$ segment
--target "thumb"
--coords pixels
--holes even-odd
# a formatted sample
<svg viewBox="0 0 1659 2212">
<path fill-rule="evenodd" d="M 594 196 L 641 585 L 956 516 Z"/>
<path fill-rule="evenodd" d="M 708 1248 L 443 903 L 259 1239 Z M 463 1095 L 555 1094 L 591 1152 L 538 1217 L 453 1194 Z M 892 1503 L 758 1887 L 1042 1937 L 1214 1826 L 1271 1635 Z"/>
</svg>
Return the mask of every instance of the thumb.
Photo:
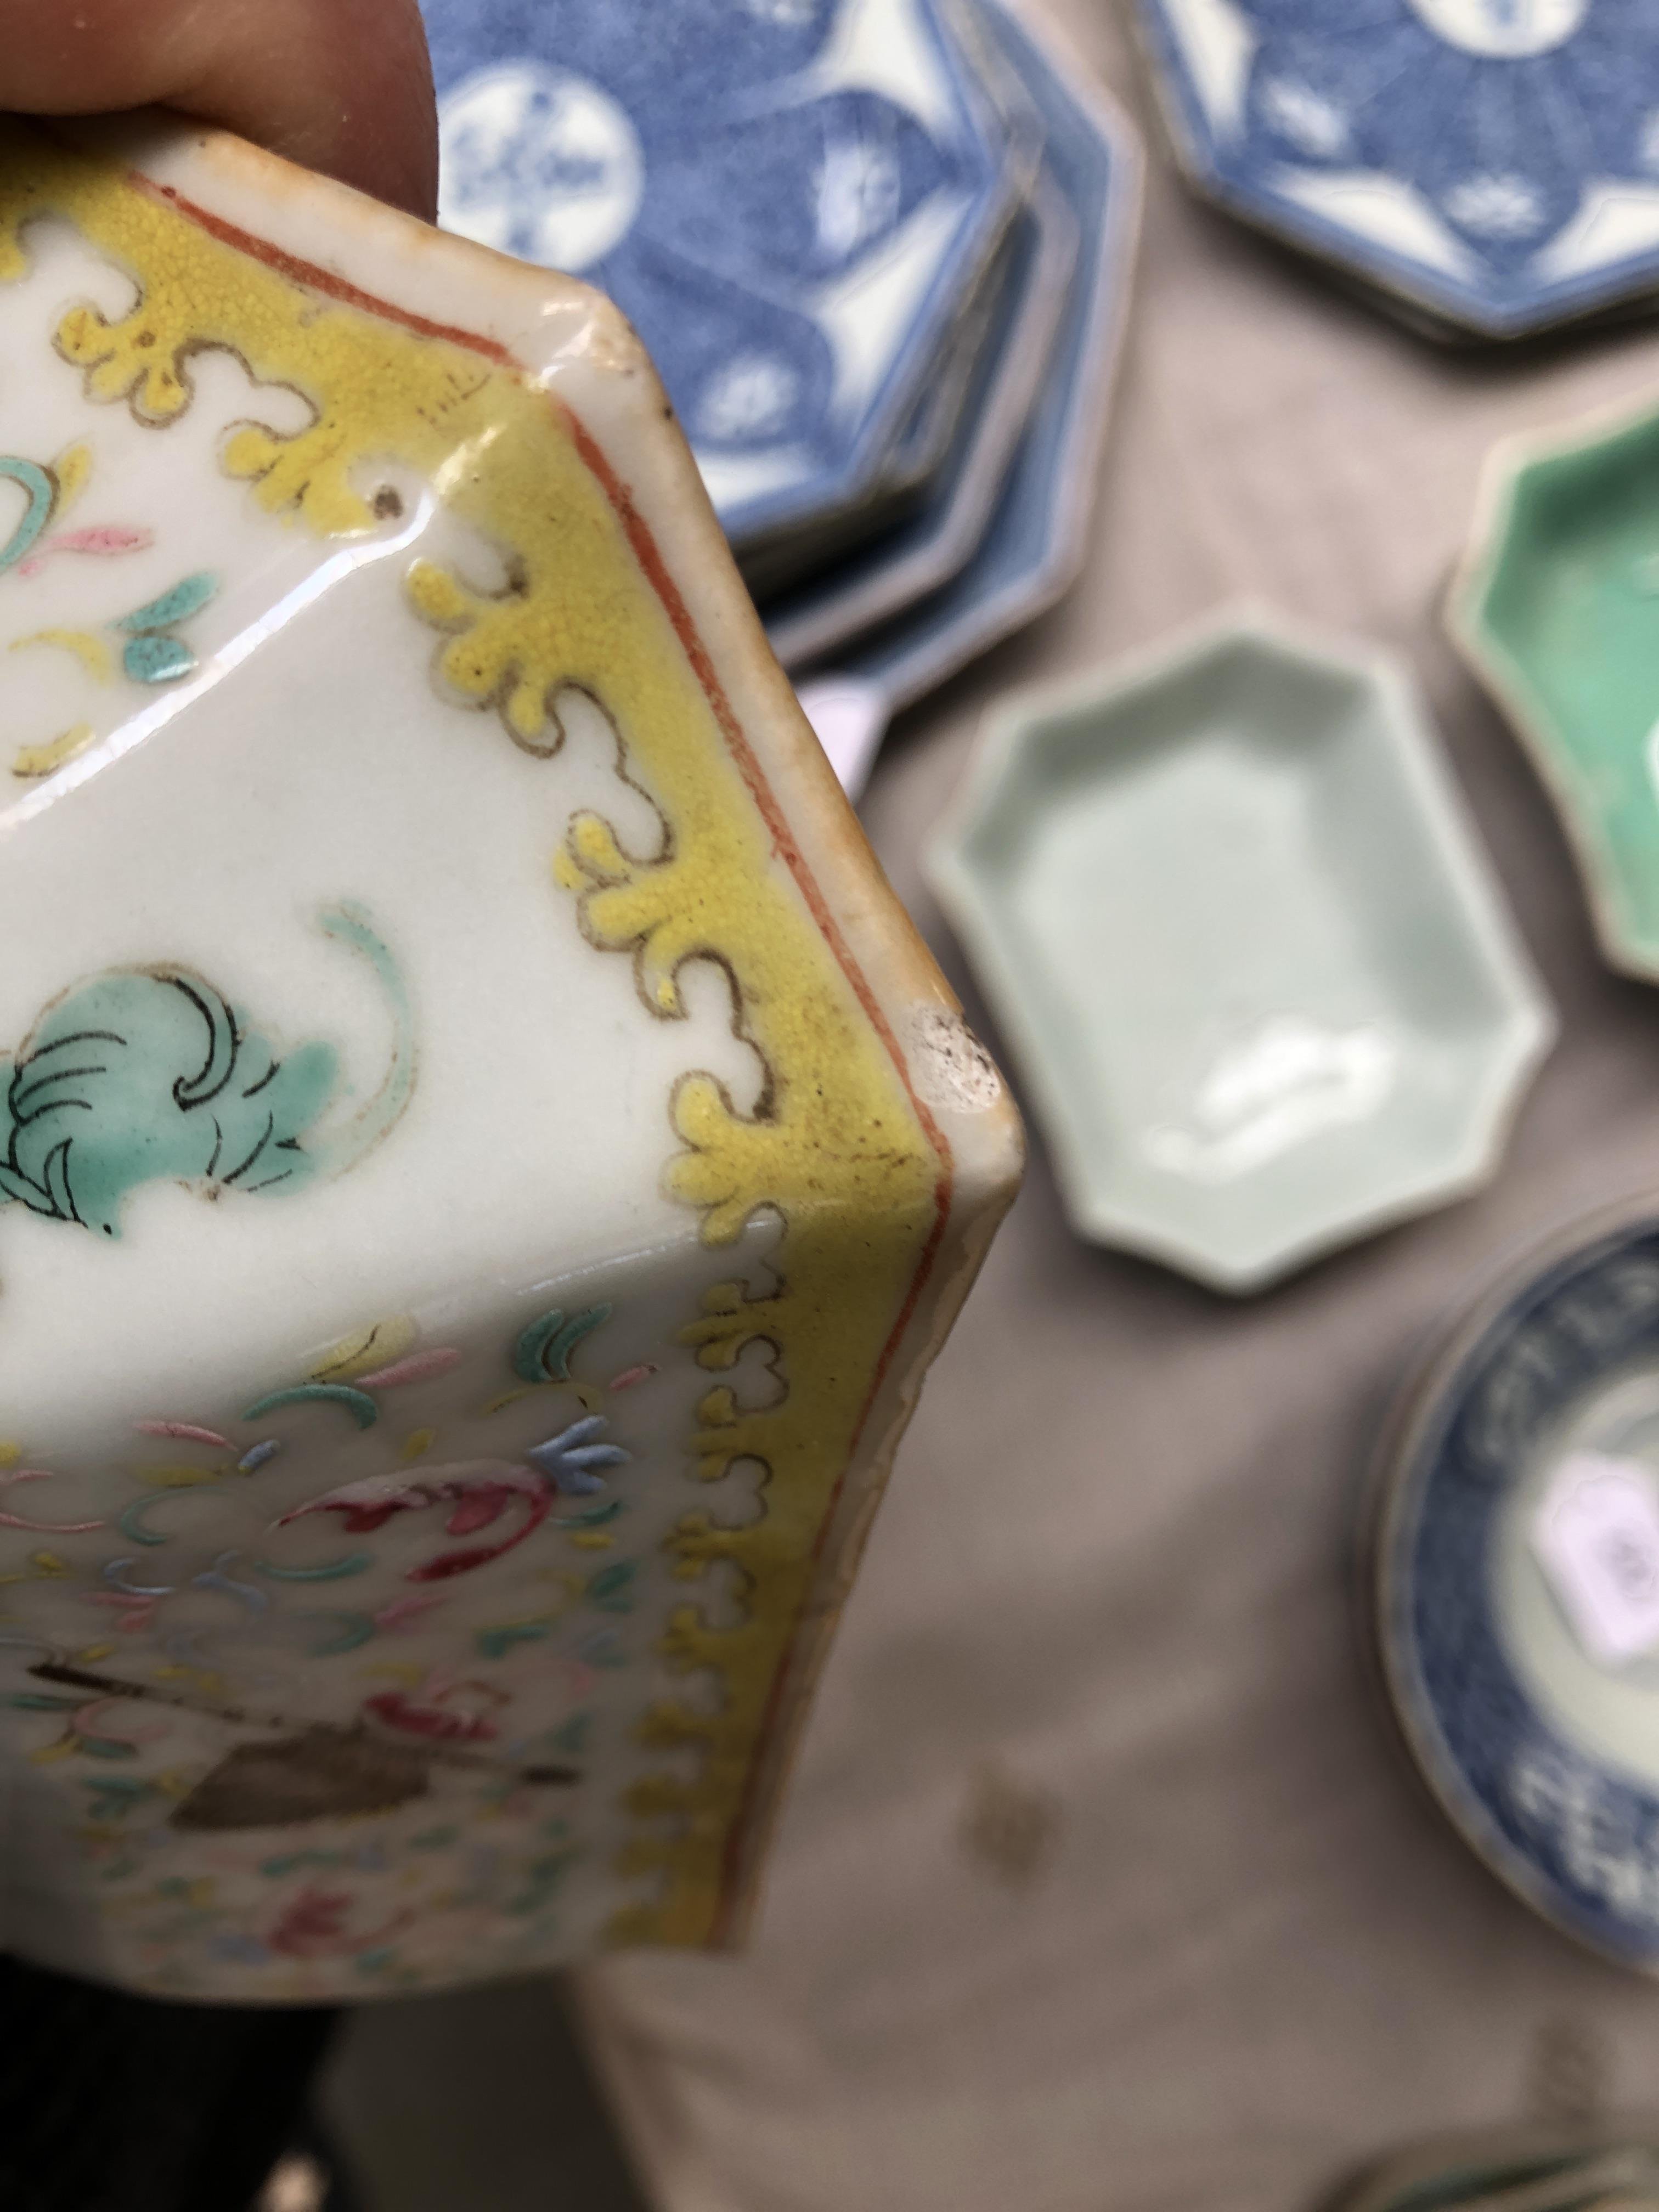
<svg viewBox="0 0 1659 2212">
<path fill-rule="evenodd" d="M 0 107 L 35 114 L 85 115 L 157 104 L 228 129 L 429 220 L 435 210 L 438 148 L 430 68 L 416 0 L 5 0 L 4 41 L 0 43 Z"/>
</svg>

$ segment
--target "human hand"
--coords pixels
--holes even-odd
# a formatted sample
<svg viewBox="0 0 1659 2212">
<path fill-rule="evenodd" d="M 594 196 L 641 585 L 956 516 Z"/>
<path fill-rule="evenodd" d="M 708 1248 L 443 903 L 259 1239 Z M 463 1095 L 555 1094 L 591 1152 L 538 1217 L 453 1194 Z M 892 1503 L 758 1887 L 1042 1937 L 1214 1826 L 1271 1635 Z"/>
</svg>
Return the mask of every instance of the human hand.
<svg viewBox="0 0 1659 2212">
<path fill-rule="evenodd" d="M 301 164 L 319 170 L 429 220 L 436 209 L 437 145 L 430 68 L 416 0 L 5 0 L 0 34 L 0 107 L 37 115 L 88 115 L 154 104 L 232 130 Z"/>
</svg>

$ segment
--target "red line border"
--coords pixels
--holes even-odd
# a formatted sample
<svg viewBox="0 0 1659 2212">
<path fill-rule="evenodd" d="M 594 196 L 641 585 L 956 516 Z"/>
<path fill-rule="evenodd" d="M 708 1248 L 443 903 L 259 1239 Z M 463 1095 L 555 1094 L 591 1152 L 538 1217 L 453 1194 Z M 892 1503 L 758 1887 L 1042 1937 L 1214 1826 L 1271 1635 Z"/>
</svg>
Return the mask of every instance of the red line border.
<svg viewBox="0 0 1659 2212">
<path fill-rule="evenodd" d="M 823 1554 L 858 1446 L 931 1276 L 947 1228 L 954 1190 L 954 1161 L 949 1141 L 913 1084 L 898 1042 L 793 835 L 648 526 L 596 439 L 566 403 L 553 398 L 550 403 L 568 425 L 581 460 L 604 490 L 648 583 L 661 603 L 746 786 L 825 941 L 892 1061 L 941 1170 L 934 1185 L 934 1219 L 895 1324 L 882 1350 L 856 1423 L 848 1456 L 825 1504 L 811 1556 L 815 1569 Z M 245 253 L 296 284 L 426 337 L 451 343 L 520 374 L 531 374 L 508 349 L 479 333 L 430 320 L 389 302 L 212 213 L 176 189 L 129 170 L 134 187 L 163 202 L 219 241 Z M 713 1931 L 718 1941 L 730 1927 L 735 1887 L 754 1814 L 760 1749 L 771 1736 L 798 1651 L 802 1625 L 799 1620 L 777 1663 L 742 1794 L 726 1836 Z"/>
</svg>

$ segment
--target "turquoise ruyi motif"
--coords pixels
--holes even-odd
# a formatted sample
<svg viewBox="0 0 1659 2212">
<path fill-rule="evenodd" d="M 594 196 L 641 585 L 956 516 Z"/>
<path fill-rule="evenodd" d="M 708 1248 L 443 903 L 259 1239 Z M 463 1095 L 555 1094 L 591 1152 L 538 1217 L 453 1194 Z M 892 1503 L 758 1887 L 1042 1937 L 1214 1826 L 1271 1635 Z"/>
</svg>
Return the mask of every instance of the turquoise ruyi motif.
<svg viewBox="0 0 1659 2212">
<path fill-rule="evenodd" d="M 13 567 L 31 551 L 59 503 L 60 490 L 56 473 L 21 457 L 0 456 L 0 478 L 17 483 L 26 496 L 22 516 L 0 550 L 0 573 Z"/>
<path fill-rule="evenodd" d="M 358 906 L 329 908 L 319 918 L 320 928 L 368 961 L 392 1009 L 394 1039 L 390 1062 L 376 1093 L 356 1115 L 331 1128 L 320 1127 L 342 1089 L 338 1054 L 330 1043 L 313 1041 L 284 1055 L 206 980 L 184 969 L 113 970 L 72 988 L 49 1006 L 13 1060 L 0 1062 L 0 1205 L 19 1202 L 38 1214 L 117 1237 L 123 1201 L 141 1185 L 161 1179 L 185 1182 L 216 1196 L 222 1189 L 279 1197 L 343 1172 L 384 1139 L 404 1111 L 415 1081 L 415 1045 L 409 995 L 391 955 Z"/>
</svg>

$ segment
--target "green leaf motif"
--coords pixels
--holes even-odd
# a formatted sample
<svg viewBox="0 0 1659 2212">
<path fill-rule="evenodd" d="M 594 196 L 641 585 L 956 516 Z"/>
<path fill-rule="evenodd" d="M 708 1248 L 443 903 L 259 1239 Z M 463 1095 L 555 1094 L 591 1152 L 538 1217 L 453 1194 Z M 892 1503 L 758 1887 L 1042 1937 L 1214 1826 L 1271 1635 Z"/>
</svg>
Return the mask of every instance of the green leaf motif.
<svg viewBox="0 0 1659 2212">
<path fill-rule="evenodd" d="M 179 640 L 167 635 L 146 635 L 131 640 L 123 651 L 123 665 L 128 676 L 137 682 L 153 684 L 175 681 L 192 672 L 198 664 L 195 653 Z"/>
<path fill-rule="evenodd" d="M 578 1343 L 611 1317 L 613 1309 L 608 1304 L 599 1304 L 580 1312 L 567 1321 L 562 1310 L 554 1310 L 538 1317 L 524 1330 L 515 1347 L 513 1367 L 519 1378 L 531 1384 L 571 1380 L 568 1361 Z"/>
<path fill-rule="evenodd" d="M 156 630 L 184 622 L 201 610 L 215 595 L 219 585 L 211 572 L 199 571 L 188 575 L 162 594 L 114 623 L 113 627 L 127 634 Z"/>
<path fill-rule="evenodd" d="M 593 1576 L 588 1583 L 586 1595 L 590 1602 L 603 1610 L 625 1613 L 632 1609 L 633 1596 L 630 1586 L 637 1571 L 635 1562 L 623 1561 L 607 1567 Z"/>
</svg>

